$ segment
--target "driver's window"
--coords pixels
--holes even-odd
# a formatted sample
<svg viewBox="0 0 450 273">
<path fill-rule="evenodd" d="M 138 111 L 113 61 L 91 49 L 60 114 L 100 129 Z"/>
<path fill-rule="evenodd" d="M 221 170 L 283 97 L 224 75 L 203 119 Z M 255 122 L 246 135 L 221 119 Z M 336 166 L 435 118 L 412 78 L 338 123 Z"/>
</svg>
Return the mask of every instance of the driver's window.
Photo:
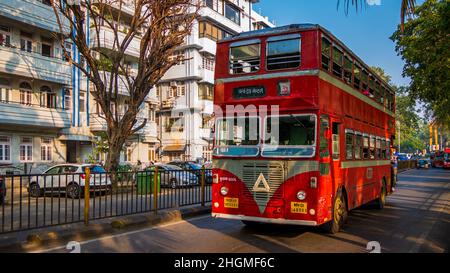
<svg viewBox="0 0 450 273">
<path fill-rule="evenodd" d="M 60 173 L 60 169 L 59 167 L 55 167 L 50 169 L 45 173 L 48 174 L 58 174 Z"/>
</svg>

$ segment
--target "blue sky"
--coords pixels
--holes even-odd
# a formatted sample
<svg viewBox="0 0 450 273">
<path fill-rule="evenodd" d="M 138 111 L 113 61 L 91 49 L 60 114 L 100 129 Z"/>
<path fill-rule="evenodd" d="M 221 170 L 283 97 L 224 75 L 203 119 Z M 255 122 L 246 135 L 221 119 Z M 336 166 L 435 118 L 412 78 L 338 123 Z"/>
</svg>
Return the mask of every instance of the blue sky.
<svg viewBox="0 0 450 273">
<path fill-rule="evenodd" d="M 270 20 L 275 20 L 276 25 L 280 26 L 295 23 L 314 23 L 322 25 L 329 30 L 342 41 L 367 64 L 371 66 L 378 66 L 382 68 L 392 77 L 392 81 L 397 85 L 407 85 L 410 79 L 401 77 L 404 63 L 400 57 L 395 53 L 395 44 L 389 38 L 395 30 L 400 21 L 400 0 L 367 0 L 370 5 L 366 5 L 356 13 L 354 7 L 350 7 L 350 12 L 346 17 L 342 4 L 337 10 L 337 0 L 260 0 L 260 3 L 254 5 L 255 10 L 265 16 L 269 16 Z M 417 2 L 420 4 L 423 0 Z"/>
</svg>

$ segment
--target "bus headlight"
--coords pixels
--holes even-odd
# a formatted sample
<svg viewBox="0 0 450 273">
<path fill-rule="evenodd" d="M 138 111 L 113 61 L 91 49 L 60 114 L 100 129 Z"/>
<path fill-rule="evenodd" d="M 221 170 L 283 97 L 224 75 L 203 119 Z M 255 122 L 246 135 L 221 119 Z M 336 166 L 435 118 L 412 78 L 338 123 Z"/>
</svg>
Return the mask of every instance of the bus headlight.
<svg viewBox="0 0 450 273">
<path fill-rule="evenodd" d="M 299 191 L 297 194 L 297 198 L 302 201 L 306 199 L 306 193 L 303 191 Z"/>
<path fill-rule="evenodd" d="M 226 196 L 228 193 L 229 189 L 226 187 L 222 187 L 220 191 L 223 196 Z"/>
</svg>

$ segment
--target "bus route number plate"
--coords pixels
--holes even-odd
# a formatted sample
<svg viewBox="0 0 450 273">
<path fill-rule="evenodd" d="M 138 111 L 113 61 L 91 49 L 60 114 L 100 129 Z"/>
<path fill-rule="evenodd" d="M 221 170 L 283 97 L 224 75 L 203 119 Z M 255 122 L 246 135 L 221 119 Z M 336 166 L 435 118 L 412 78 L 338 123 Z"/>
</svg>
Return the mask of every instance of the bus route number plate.
<svg viewBox="0 0 450 273">
<path fill-rule="evenodd" d="M 291 202 L 291 213 L 302 214 L 307 214 L 307 203 L 303 202 Z"/>
<path fill-rule="evenodd" d="M 224 203 L 224 207 L 227 208 L 231 208 L 235 209 L 239 208 L 239 199 L 237 198 L 225 198 Z"/>
</svg>

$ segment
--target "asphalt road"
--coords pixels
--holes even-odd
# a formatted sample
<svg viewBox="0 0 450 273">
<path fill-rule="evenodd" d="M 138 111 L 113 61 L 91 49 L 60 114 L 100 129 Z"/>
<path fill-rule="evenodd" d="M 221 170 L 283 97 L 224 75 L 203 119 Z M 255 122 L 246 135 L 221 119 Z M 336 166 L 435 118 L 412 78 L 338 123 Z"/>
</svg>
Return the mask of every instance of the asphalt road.
<svg viewBox="0 0 450 273">
<path fill-rule="evenodd" d="M 336 235 L 330 235 L 323 232 L 318 228 L 291 226 L 264 225 L 256 228 L 247 228 L 241 222 L 211 218 L 209 215 L 189 220 L 141 230 L 135 230 L 91 240 L 81 243 L 81 252 L 110 252 L 181 253 L 275 253 L 308 252 L 319 253 L 324 252 L 328 253 L 369 252 L 366 249 L 368 242 L 375 241 L 379 242 L 382 252 L 430 252 L 437 253 L 449 251 L 449 228 L 450 172 L 439 169 L 429 170 L 411 170 L 399 175 L 399 185 L 394 195 L 388 197 L 386 208 L 382 212 L 367 205 L 351 212 L 348 224 L 342 232 Z M 70 252 L 64 247 L 45 250 L 49 252 Z"/>
</svg>

